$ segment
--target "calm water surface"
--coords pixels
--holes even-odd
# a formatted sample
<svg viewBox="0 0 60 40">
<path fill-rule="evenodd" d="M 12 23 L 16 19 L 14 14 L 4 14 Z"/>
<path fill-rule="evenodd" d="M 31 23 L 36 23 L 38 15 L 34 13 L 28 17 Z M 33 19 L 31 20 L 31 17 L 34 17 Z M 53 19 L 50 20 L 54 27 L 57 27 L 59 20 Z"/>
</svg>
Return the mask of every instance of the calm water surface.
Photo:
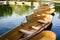
<svg viewBox="0 0 60 40">
<path fill-rule="evenodd" d="M 52 31 L 56 33 L 57 37 L 57 39 L 55 40 L 60 40 L 60 6 L 56 6 L 55 8 L 56 10 L 54 14 L 55 14 L 55 15 L 52 22 L 53 23 L 52 27 Z"/>
</svg>

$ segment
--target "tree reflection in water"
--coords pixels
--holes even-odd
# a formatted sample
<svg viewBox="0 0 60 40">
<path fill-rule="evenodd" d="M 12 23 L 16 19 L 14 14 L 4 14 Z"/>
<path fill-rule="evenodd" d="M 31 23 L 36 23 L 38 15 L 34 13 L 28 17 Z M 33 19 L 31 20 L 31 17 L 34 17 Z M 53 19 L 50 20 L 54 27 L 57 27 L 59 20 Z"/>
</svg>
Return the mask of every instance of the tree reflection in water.
<svg viewBox="0 0 60 40">
<path fill-rule="evenodd" d="M 25 5 L 12 5 L 6 4 L 8 5 L 0 5 L 0 17 L 11 16 L 12 14 L 12 12 L 14 12 L 19 15 L 22 15 L 29 11 L 29 7 L 31 10 L 35 7 L 31 6 Z"/>
<path fill-rule="evenodd" d="M 0 5 L 0 17 L 11 16 L 12 14 L 12 9 L 9 4 L 5 5 Z"/>
<path fill-rule="evenodd" d="M 55 12 L 59 13 L 59 17 L 58 17 L 60 20 L 60 6 L 55 6 Z"/>
<path fill-rule="evenodd" d="M 25 5 L 15 5 L 15 9 L 14 7 L 15 10 L 14 10 L 17 14 L 21 15 L 27 12 L 29 8 L 29 6 Z"/>
<path fill-rule="evenodd" d="M 31 10 L 35 7 L 31 6 L 29 6 L 24 4 L 22 5 L 10 5 L 12 8 L 13 12 L 14 12 L 19 15 L 22 15 L 28 12 L 29 11 L 31 11 L 28 9 L 32 9 Z"/>
</svg>

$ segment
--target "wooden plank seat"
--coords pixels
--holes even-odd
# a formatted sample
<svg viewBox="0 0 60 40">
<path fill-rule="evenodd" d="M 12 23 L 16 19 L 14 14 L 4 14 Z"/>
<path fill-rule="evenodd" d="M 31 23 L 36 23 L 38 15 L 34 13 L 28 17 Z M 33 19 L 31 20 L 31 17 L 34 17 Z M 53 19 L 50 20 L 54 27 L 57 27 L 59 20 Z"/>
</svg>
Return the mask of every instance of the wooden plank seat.
<svg viewBox="0 0 60 40">
<path fill-rule="evenodd" d="M 43 23 L 48 23 L 46 21 L 42 20 L 38 20 L 38 22 Z"/>
<path fill-rule="evenodd" d="M 44 19 L 45 20 L 38 20 L 38 22 L 43 23 L 47 23 L 52 21 L 53 16 L 51 15 L 46 15 Z"/>
<path fill-rule="evenodd" d="M 20 29 L 19 31 L 24 33 L 27 34 L 31 34 L 36 30 L 31 30 L 29 31 L 24 29 Z"/>
<path fill-rule="evenodd" d="M 35 27 L 37 26 L 31 26 L 33 29 L 37 30 L 42 27 L 39 26 Z"/>
</svg>

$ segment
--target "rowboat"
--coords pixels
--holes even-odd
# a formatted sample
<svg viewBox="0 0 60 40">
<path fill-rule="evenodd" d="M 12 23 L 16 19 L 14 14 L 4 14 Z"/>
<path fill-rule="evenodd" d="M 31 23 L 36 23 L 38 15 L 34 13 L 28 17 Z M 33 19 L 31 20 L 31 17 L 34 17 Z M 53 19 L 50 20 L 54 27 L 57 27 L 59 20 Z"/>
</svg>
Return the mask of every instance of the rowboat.
<svg viewBox="0 0 60 40">
<path fill-rule="evenodd" d="M 34 40 L 32 38 L 38 35 L 39 33 L 42 32 L 43 30 L 46 29 L 51 23 L 52 22 L 53 16 L 51 15 L 54 12 L 55 9 L 51 12 L 50 10 L 49 12 L 43 7 L 44 9 L 41 8 L 39 9 L 39 8 L 38 9 L 34 11 L 34 13 L 27 16 L 26 16 L 27 19 L 27 22 L 23 23 L 14 29 L 7 33 L 3 36 L 0 37 L 0 40 Z M 46 11 L 45 10 L 46 10 Z M 47 12 L 46 12 L 47 11 Z M 51 14 L 50 13 L 51 13 Z"/>
<path fill-rule="evenodd" d="M 38 35 L 37 34 L 39 34 L 42 30 L 46 29 L 51 23 L 52 22 L 53 16 L 51 14 L 55 11 L 55 9 L 51 9 L 47 6 L 46 7 L 41 7 L 37 9 L 34 13 L 34 14 L 27 16 L 27 21 L 32 21 L 32 23 L 25 27 L 24 28 L 20 29 L 20 32 L 24 33 L 24 35 L 19 40 L 33 40 L 33 37 Z M 47 8 L 46 7 L 47 7 Z M 35 20 L 36 20 L 36 21 Z M 35 22 L 34 21 L 35 21 Z M 38 40 L 38 39 L 37 40 Z"/>
</svg>

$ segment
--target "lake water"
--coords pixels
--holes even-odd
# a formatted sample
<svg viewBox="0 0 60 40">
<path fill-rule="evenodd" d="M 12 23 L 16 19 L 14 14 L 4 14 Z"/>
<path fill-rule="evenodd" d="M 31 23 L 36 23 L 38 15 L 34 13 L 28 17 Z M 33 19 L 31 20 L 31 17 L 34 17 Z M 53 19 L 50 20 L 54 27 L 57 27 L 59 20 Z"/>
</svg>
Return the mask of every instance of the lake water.
<svg viewBox="0 0 60 40">
<path fill-rule="evenodd" d="M 33 12 L 35 7 L 31 6 L 20 6 L 22 5 L 18 6 L 12 6 L 11 5 L 12 9 L 8 6 L 9 7 L 3 6 L 0 5 L 0 36 L 4 34 L 12 29 L 16 27 L 22 23 L 26 22 L 27 20 L 26 21 L 26 16 L 32 12 Z M 57 37 L 57 40 L 60 40 L 60 6 L 56 6 L 55 9 L 57 10 L 53 13 L 55 14 L 52 22 L 53 23 L 52 27 L 52 31 L 56 33 Z M 8 9 L 3 9 L 2 7 L 6 7 Z M 9 10 L 9 8 L 10 8 L 10 9 Z M 2 10 L 2 11 L 1 12 L 1 10 Z M 23 16 L 23 14 L 24 14 L 24 15 Z"/>
<path fill-rule="evenodd" d="M 55 40 L 60 40 L 60 6 L 56 6 L 55 8 L 56 10 L 54 14 L 55 14 L 55 15 L 52 22 L 53 23 L 52 27 L 52 31 L 56 33 L 57 37 L 57 39 Z"/>
</svg>

